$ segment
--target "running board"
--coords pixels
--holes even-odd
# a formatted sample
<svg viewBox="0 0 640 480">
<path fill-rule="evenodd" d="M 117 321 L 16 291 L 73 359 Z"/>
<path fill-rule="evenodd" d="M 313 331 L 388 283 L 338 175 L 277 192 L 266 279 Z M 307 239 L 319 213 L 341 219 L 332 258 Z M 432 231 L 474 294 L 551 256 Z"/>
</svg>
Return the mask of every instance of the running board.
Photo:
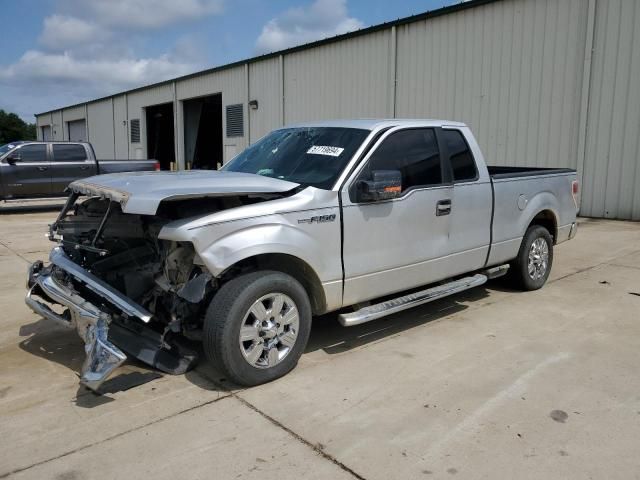
<svg viewBox="0 0 640 480">
<path fill-rule="evenodd" d="M 481 285 L 487 282 L 494 272 L 486 271 L 485 274 L 476 274 L 472 276 L 459 279 L 421 291 L 413 293 L 376 304 L 364 307 L 354 312 L 342 314 L 338 317 L 340 323 L 345 327 L 358 325 L 364 323 L 417 306 L 443 298 Z"/>
</svg>

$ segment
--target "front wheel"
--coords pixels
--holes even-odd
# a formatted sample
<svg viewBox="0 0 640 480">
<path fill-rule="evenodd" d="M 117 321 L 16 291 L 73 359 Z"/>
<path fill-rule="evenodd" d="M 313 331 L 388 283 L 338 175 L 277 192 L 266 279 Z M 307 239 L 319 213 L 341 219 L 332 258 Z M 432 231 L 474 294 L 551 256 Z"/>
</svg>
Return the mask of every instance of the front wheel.
<svg viewBox="0 0 640 480">
<path fill-rule="evenodd" d="M 546 282 L 550 273 L 553 261 L 553 241 L 551 236 L 547 229 L 539 225 L 534 225 L 529 227 L 522 241 L 517 257 L 511 265 L 511 275 L 517 286 L 522 289 L 527 291 L 536 290 L 542 287 Z"/>
<path fill-rule="evenodd" d="M 308 295 L 300 283 L 289 275 L 274 271 L 258 271 L 239 276 L 224 284 L 212 299 L 204 321 L 204 348 L 206 356 L 235 383 L 246 386 L 262 384 L 283 376 L 295 367 L 306 346 L 311 326 L 311 309 Z"/>
</svg>

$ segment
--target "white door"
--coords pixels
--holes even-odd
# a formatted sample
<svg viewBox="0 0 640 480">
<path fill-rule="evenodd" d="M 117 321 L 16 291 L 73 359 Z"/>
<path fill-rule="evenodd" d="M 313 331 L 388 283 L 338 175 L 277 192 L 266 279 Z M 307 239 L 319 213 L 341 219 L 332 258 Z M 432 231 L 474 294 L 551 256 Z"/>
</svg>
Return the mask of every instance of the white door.
<svg viewBox="0 0 640 480">
<path fill-rule="evenodd" d="M 349 305 L 427 284 L 449 276 L 446 256 L 450 251 L 449 237 L 452 184 L 444 182 L 444 168 L 434 128 L 417 128 L 405 129 L 397 128 L 389 131 L 379 140 L 361 169 L 355 173 L 342 192 L 344 235 L 344 265 L 345 279 L 343 304 Z M 357 201 L 357 185 L 360 180 L 369 180 L 373 170 L 399 170 L 402 175 L 402 195 L 392 200 L 363 203 Z"/>
<path fill-rule="evenodd" d="M 51 126 L 47 125 L 48 126 L 42 126 L 41 128 L 42 136 L 42 140 L 45 141 L 51 141 L 52 139 L 51 130 Z"/>
<path fill-rule="evenodd" d="M 86 123 L 84 119 L 81 120 L 71 121 L 68 122 L 68 133 L 69 135 L 68 140 L 72 142 L 87 142 L 86 127 Z"/>
</svg>

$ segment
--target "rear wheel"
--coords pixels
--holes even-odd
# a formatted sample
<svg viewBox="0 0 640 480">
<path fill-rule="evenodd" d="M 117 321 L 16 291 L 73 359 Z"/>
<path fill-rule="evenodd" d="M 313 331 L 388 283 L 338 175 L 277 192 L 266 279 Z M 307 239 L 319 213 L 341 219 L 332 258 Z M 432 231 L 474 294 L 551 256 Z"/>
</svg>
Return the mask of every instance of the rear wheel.
<svg viewBox="0 0 640 480">
<path fill-rule="evenodd" d="M 532 225 L 528 229 L 523 239 L 516 259 L 512 262 L 510 270 L 512 278 L 517 287 L 527 291 L 536 290 L 542 287 L 546 282 L 550 273 L 553 261 L 553 241 L 551 235 L 545 227 L 538 225 Z"/>
<path fill-rule="evenodd" d="M 283 376 L 295 367 L 307 343 L 311 322 L 311 309 L 308 295 L 300 283 L 291 276 L 275 271 L 260 271 L 242 275 L 224 284 L 213 298 L 206 315 L 204 326 L 204 350 L 208 358 L 234 382 L 246 386 L 261 384 Z"/>
</svg>

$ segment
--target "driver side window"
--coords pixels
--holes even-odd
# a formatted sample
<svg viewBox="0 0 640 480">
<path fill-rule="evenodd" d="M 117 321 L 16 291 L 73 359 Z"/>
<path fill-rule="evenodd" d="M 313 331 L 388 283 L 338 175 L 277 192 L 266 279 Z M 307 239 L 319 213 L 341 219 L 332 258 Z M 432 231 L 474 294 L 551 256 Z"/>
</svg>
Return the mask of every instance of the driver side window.
<svg viewBox="0 0 640 480">
<path fill-rule="evenodd" d="M 24 145 L 14 151 L 20 155 L 20 161 L 25 163 L 32 162 L 47 162 L 46 145 L 44 144 L 32 144 L 28 145 Z"/>
<path fill-rule="evenodd" d="M 401 172 L 402 178 L 402 192 L 414 187 L 438 185 L 442 183 L 442 175 L 440 154 L 434 129 L 430 128 L 416 128 L 396 132 L 387 137 L 371 156 L 367 165 L 359 177 L 360 180 L 371 180 L 371 172 L 377 170 L 396 170 Z"/>
</svg>

